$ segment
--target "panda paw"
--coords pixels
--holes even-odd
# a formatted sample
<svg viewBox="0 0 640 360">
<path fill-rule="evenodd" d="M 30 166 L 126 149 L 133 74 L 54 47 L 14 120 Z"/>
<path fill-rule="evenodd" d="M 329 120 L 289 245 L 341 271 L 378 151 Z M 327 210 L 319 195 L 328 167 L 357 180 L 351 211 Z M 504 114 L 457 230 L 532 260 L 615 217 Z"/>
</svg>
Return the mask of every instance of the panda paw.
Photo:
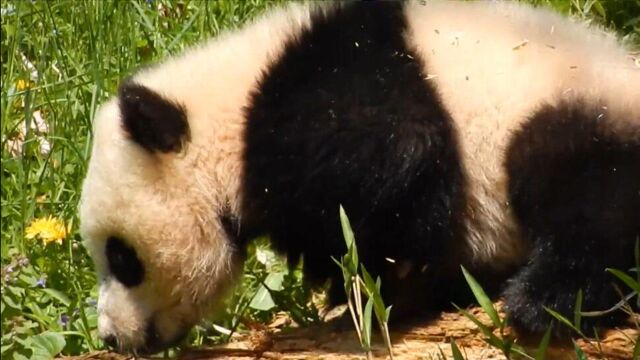
<svg viewBox="0 0 640 360">
<path fill-rule="evenodd" d="M 579 324 L 575 324 L 575 312 L 577 295 L 583 288 L 589 291 L 583 291 L 581 306 L 582 311 L 606 310 L 619 301 L 612 289 L 597 285 L 610 283 L 602 279 L 588 279 L 583 283 L 576 283 L 573 279 L 569 281 L 563 281 L 545 272 L 536 272 L 535 269 L 526 268 L 511 281 L 504 293 L 505 307 L 509 322 L 519 334 L 543 334 L 551 325 L 554 338 L 565 338 L 578 335 L 574 329 L 558 321 L 549 310 L 561 315 L 575 326 L 583 335 L 592 336 L 596 335 L 600 327 L 611 327 L 624 321 L 628 317 L 625 313 L 618 310 L 594 317 L 581 316 Z"/>
</svg>

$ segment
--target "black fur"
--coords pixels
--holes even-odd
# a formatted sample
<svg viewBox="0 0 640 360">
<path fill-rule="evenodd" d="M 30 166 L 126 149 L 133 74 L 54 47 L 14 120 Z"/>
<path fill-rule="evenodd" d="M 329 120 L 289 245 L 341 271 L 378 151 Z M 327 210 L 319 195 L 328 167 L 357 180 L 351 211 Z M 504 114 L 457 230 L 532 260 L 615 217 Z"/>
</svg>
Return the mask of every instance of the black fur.
<svg viewBox="0 0 640 360">
<path fill-rule="evenodd" d="M 414 304 L 427 308 L 429 301 L 447 293 L 448 285 L 432 291 L 427 286 L 436 287 L 435 278 L 443 279 L 446 274 L 459 274 L 459 267 L 446 268 L 456 262 L 452 254 L 460 253 L 461 222 L 464 206 L 464 181 L 456 137 L 450 116 L 441 104 L 434 88 L 426 80 L 421 61 L 412 49 L 407 48 L 402 36 L 406 26 L 400 2 L 351 3 L 328 13 L 317 12 L 313 17 L 311 28 L 287 44 L 283 56 L 266 71 L 246 110 L 247 117 L 244 189 L 243 238 L 269 233 L 276 247 L 287 254 L 292 263 L 304 255 L 304 269 L 309 278 L 319 283 L 330 277 L 337 282 L 331 297 L 337 300 L 342 292 L 342 277 L 331 257 L 339 257 L 346 251 L 338 217 L 339 204 L 343 204 L 354 228 L 361 258 L 369 271 L 382 277 L 388 301 L 408 301 L 395 309 L 411 311 Z"/>
<path fill-rule="evenodd" d="M 542 306 L 549 307 L 572 319 L 577 292 L 581 289 L 584 295 L 582 310 L 604 310 L 618 302 L 620 297 L 612 286 L 614 277 L 604 271 L 610 266 L 626 271 L 634 265 L 633 250 L 635 242 L 640 236 L 640 129 L 628 126 L 629 136 L 621 137 L 622 127 L 613 132 L 612 120 L 604 106 L 591 105 L 583 100 L 542 107 L 513 138 L 507 152 L 506 166 L 510 180 L 509 193 L 515 214 L 523 229 L 523 234 L 534 244 L 528 265 L 511 281 L 506 293 L 506 305 L 513 321 L 519 329 L 532 332 L 543 332 L 552 320 Z M 583 319 L 583 330 L 589 330 L 593 324 L 607 324 L 626 316 L 619 311 L 602 317 Z"/>
<path fill-rule="evenodd" d="M 190 131 L 186 111 L 182 105 L 170 101 L 164 98 L 159 94 L 144 86 L 131 81 L 126 81 L 119 87 L 119 104 L 122 116 L 123 126 L 134 141 L 149 151 L 159 151 L 164 153 L 179 152 L 190 138 Z"/>
<path fill-rule="evenodd" d="M 144 279 L 144 266 L 137 256 L 135 249 L 134 249 L 126 244 L 120 239 L 116 237 L 109 237 L 107 241 L 106 248 L 105 250 L 110 272 L 116 279 L 118 281 L 127 287 L 133 287 L 141 284 Z"/>
</svg>

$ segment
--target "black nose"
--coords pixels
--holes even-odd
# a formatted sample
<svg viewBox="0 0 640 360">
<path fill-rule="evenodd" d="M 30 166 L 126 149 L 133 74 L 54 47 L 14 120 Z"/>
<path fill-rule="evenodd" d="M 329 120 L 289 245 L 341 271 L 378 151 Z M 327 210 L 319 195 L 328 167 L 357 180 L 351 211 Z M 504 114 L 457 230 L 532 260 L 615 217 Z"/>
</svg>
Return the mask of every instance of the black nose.
<svg viewBox="0 0 640 360">
<path fill-rule="evenodd" d="M 158 353 L 159 352 L 170 347 L 178 345 L 181 341 L 189 333 L 186 331 L 181 331 L 177 332 L 175 336 L 167 340 L 162 338 L 154 320 L 155 319 L 150 319 L 146 328 L 145 346 L 137 351 L 141 354 L 149 355 Z"/>
<path fill-rule="evenodd" d="M 109 335 L 102 337 L 102 340 L 105 345 L 111 348 L 117 348 L 117 339 L 114 334 L 109 334 Z"/>
<path fill-rule="evenodd" d="M 140 353 L 145 354 L 152 354 L 156 353 L 160 351 L 166 347 L 162 342 L 155 325 L 155 322 L 152 318 L 148 323 L 145 333 L 145 344 L 144 348 L 140 349 Z"/>
</svg>

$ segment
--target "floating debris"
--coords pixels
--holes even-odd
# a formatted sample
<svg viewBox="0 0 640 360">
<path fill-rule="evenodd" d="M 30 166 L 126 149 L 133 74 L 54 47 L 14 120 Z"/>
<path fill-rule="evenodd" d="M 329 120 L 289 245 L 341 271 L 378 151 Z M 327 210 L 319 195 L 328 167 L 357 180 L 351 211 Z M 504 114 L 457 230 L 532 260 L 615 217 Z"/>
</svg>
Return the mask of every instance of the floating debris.
<svg viewBox="0 0 640 360">
<path fill-rule="evenodd" d="M 513 47 L 512 50 L 518 50 L 522 48 L 528 44 L 529 42 L 529 40 L 527 39 L 523 39 L 520 43 Z"/>
</svg>

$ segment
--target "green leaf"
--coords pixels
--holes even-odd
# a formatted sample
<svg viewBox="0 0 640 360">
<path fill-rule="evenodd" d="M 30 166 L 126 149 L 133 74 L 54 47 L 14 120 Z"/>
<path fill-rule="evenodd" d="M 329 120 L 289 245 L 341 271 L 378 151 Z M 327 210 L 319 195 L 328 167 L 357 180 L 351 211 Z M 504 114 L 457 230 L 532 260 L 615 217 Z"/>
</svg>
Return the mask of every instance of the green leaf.
<svg viewBox="0 0 640 360">
<path fill-rule="evenodd" d="M 640 294 L 640 283 L 639 283 L 630 276 L 625 273 L 622 271 L 615 269 L 607 268 L 606 270 L 614 275 L 628 286 L 634 291 Z"/>
<path fill-rule="evenodd" d="M 343 207 L 340 204 L 340 218 L 343 235 L 347 248 L 347 253 L 345 256 L 345 265 L 349 267 L 349 270 L 353 276 L 358 272 L 359 259 L 357 249 L 355 242 L 355 237 L 349 220 Z"/>
<path fill-rule="evenodd" d="M 351 248 L 351 247 L 354 242 L 354 236 L 349 220 L 343 207 L 341 204 L 339 210 L 340 214 L 340 218 L 343 234 L 344 239 L 346 243 L 348 249 Z"/>
<path fill-rule="evenodd" d="M 43 333 L 33 336 L 27 339 L 27 347 L 32 350 L 32 354 L 31 359 L 36 360 L 45 360 L 52 359 L 62 351 L 66 344 L 64 336 L 58 333 L 50 332 L 43 332 Z"/>
<path fill-rule="evenodd" d="M 501 326 L 501 321 L 496 310 L 493 306 L 493 303 L 473 276 L 462 266 L 461 267 L 462 271 L 466 280 L 472 291 L 476 299 L 483 309 L 491 319 L 494 326 L 498 328 Z"/>
<path fill-rule="evenodd" d="M 546 355 L 546 351 L 547 351 L 549 345 L 552 328 L 551 324 L 547 329 L 537 349 L 535 357 L 536 360 L 544 360 Z"/>
<path fill-rule="evenodd" d="M 0 348 L 0 354 L 4 354 L 3 355 L 8 352 L 8 351 L 13 349 L 14 345 L 14 343 L 11 343 L 7 345 L 1 345 Z"/>
<path fill-rule="evenodd" d="M 363 341 L 365 346 L 367 350 L 370 349 L 371 339 L 372 318 L 373 302 L 372 298 L 369 298 L 365 306 L 363 317 L 364 322 L 363 323 L 363 330 L 362 328 L 363 336 Z"/>
<path fill-rule="evenodd" d="M 22 308 L 19 304 L 15 302 L 12 296 L 4 296 L 2 297 L 3 303 L 16 310 L 21 310 Z M 6 289 L 9 287 L 5 288 Z"/>
<path fill-rule="evenodd" d="M 450 342 L 451 346 L 452 354 L 454 360 L 465 360 L 460 350 L 453 339 L 452 338 Z"/>
<path fill-rule="evenodd" d="M 374 304 L 374 309 L 376 316 L 379 320 L 384 320 L 386 316 L 386 310 L 380 291 L 381 285 L 381 281 L 379 277 L 374 283 L 372 276 L 368 272 L 362 264 L 361 268 L 362 276 L 365 283 L 367 294 L 373 300 Z"/>
<path fill-rule="evenodd" d="M 250 303 L 249 306 L 254 309 L 263 311 L 267 311 L 275 307 L 275 302 L 274 302 L 268 289 L 264 285 L 260 285 L 260 286 Z"/>
<path fill-rule="evenodd" d="M 41 291 L 47 294 L 51 298 L 56 300 L 62 304 L 67 307 L 70 306 L 71 302 L 69 298 L 63 293 L 58 290 L 51 288 L 45 288 L 40 290 Z"/>
<path fill-rule="evenodd" d="M 282 291 L 284 288 L 283 284 L 285 276 L 285 272 L 273 272 L 268 275 L 264 281 L 264 283 L 270 291 Z"/>
<path fill-rule="evenodd" d="M 573 341 L 574 348 L 574 352 L 575 350 L 577 360 L 588 360 L 588 358 L 581 348 L 579 347 L 575 341 Z"/>
<path fill-rule="evenodd" d="M 14 353 L 13 358 L 15 360 L 29 360 L 31 359 L 19 353 Z"/>
<path fill-rule="evenodd" d="M 597 2 L 594 2 L 593 7 L 598 14 L 604 19 L 606 19 L 606 12 L 604 8 L 600 2 L 599 1 L 595 1 Z"/>
<path fill-rule="evenodd" d="M 366 290 L 368 295 L 370 296 L 376 292 L 376 284 L 373 279 L 372 277 L 363 265 L 361 267 L 362 277 L 363 281 L 364 280 Z"/>
</svg>

